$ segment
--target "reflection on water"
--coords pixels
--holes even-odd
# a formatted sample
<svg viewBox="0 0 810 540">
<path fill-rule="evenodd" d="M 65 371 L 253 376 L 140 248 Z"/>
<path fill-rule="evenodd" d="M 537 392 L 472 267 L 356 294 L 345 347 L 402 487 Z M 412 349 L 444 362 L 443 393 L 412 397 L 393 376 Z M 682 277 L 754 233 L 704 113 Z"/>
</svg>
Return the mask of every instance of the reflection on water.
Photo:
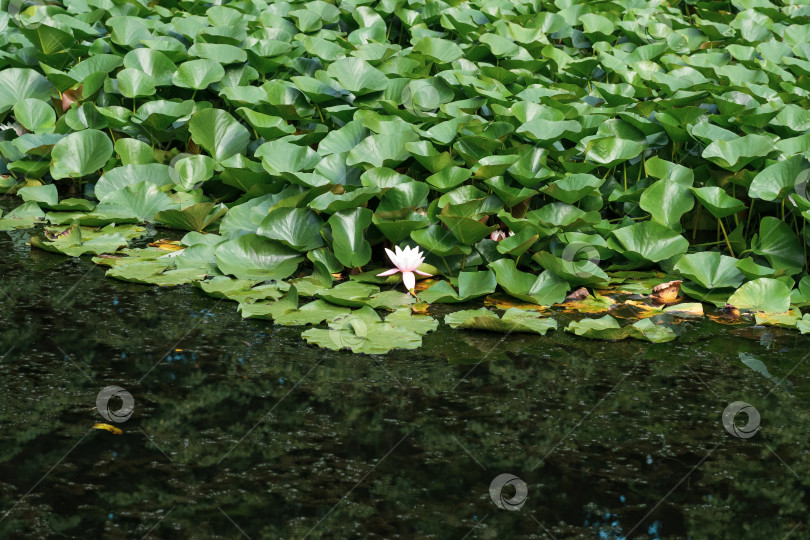
<svg viewBox="0 0 810 540">
<path fill-rule="evenodd" d="M 112 281 L 88 261 L 29 250 L 26 232 L 0 233 L 0 308 L 2 371 L 0 382 L 0 537 L 303 538 L 771 538 L 807 538 L 808 451 L 808 340 L 791 331 L 687 321 L 678 340 L 668 344 L 590 342 L 555 331 L 543 337 L 455 332 L 444 327 L 426 338 L 424 349 L 371 357 L 313 349 L 299 339 L 300 330 L 240 319 L 232 303 L 212 299 L 189 287 L 162 289 Z M 113 384 L 132 394 L 135 412 L 119 426 L 122 436 L 91 427 L 105 420 L 95 406 L 100 390 Z M 723 428 L 722 411 L 734 401 L 749 402 L 761 415 L 761 430 L 750 438 L 734 437 Z M 526 483 L 525 501 L 517 510 L 498 509 L 490 494 L 491 481 L 506 472 Z M 499 495 L 510 500 L 518 495 L 514 485 L 505 485 Z M 111 411 L 121 407 L 121 396 L 110 397 Z"/>
</svg>

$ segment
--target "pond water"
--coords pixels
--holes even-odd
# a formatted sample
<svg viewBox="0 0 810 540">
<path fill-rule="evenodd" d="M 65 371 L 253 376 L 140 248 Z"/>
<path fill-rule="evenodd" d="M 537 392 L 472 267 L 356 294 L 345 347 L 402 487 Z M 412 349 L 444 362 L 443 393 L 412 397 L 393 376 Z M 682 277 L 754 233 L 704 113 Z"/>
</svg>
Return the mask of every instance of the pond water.
<svg viewBox="0 0 810 540">
<path fill-rule="evenodd" d="M 810 369 L 808 339 L 791 330 L 700 322 L 682 322 L 682 336 L 669 344 L 588 341 L 555 330 L 544 337 L 454 331 L 444 326 L 426 337 L 423 349 L 371 357 L 314 348 L 299 339 L 300 329 L 275 327 L 268 321 L 242 320 L 233 303 L 211 299 L 192 287 L 160 288 L 113 281 L 87 259 L 74 259 L 35 250 L 26 245 L 31 231 L 0 232 L 0 308 L 2 372 L 0 390 L 0 538 L 160 538 L 808 538 L 808 446 Z M 91 427 L 102 419 L 95 402 L 101 388 L 117 384 L 134 396 L 134 414 L 119 426 L 121 436 Z M 722 425 L 723 409 L 736 400 L 750 403 L 761 415 L 761 430 L 750 438 L 731 436 Z M 505 472 L 525 481 L 527 497 L 515 512 L 498 508 L 489 494 L 490 482 Z M 516 489 L 505 485 L 500 497 L 510 500 Z"/>
</svg>

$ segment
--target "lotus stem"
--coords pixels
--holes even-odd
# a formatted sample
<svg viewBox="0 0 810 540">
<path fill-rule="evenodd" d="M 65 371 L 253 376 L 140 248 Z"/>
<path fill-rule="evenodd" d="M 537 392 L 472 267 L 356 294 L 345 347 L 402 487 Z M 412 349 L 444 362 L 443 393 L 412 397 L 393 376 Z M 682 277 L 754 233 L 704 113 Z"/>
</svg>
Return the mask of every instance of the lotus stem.
<svg viewBox="0 0 810 540">
<path fill-rule="evenodd" d="M 0 155 L 0 159 L 2 159 L 4 164 L 6 165 L 6 168 L 9 173 L 15 180 L 19 180 L 15 173 L 9 169 L 8 168 L 8 163 L 2 155 Z"/>
<path fill-rule="evenodd" d="M 718 222 L 721 230 L 725 239 L 726 244 L 732 257 L 735 257 L 735 255 L 724 226 L 723 223 L 722 219 L 718 219 Z"/>
<path fill-rule="evenodd" d="M 752 198 L 750 203 L 747 221 L 746 224 L 746 231 L 750 225 L 751 217 L 752 217 L 755 200 L 756 199 Z"/>
<path fill-rule="evenodd" d="M 446 268 L 447 268 L 448 274 L 450 274 L 452 273 L 448 263 L 447 262 L 444 256 L 441 257 L 441 258 L 444 263 Z"/>
</svg>

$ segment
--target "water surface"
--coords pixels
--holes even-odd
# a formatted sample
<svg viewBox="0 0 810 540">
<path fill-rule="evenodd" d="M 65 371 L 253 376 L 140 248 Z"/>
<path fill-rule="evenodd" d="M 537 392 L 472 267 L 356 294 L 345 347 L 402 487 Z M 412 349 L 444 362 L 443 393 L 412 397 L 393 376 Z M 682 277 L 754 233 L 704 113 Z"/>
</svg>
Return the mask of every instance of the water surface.
<svg viewBox="0 0 810 540">
<path fill-rule="evenodd" d="M 681 323 L 679 340 L 666 344 L 592 342 L 557 331 L 544 337 L 460 332 L 444 327 L 426 337 L 423 349 L 370 357 L 312 348 L 299 338 L 300 330 L 240 318 L 233 302 L 213 300 L 192 287 L 160 288 L 114 281 L 89 261 L 32 250 L 26 243 L 32 231 L 0 232 L 0 357 L 0 538 L 681 538 L 810 538 L 807 519 L 810 370 L 808 339 L 794 331 L 701 321 Z M 109 384 L 125 388 L 135 399 L 135 412 L 118 435 L 91 428 L 103 420 L 96 408 L 97 393 Z M 748 440 L 727 434 L 720 419 L 724 408 L 735 400 L 750 403 L 761 414 L 761 430 Z M 490 481 L 507 472 L 525 481 L 529 496 L 518 511 L 499 510 L 489 495 Z"/>
</svg>

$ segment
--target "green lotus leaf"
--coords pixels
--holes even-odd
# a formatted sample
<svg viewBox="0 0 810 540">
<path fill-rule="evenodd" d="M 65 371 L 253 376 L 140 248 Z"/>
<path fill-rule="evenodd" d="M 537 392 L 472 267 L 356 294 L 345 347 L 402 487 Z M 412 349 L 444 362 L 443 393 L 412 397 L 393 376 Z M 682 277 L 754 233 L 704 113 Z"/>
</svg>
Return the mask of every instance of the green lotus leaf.
<svg viewBox="0 0 810 540">
<path fill-rule="evenodd" d="M 203 202 L 190 205 L 180 209 L 169 209 L 158 212 L 155 216 L 155 221 L 163 226 L 176 229 L 201 232 L 209 228 L 227 213 L 227 208 L 223 205 L 216 205 L 211 202 Z"/>
<path fill-rule="evenodd" d="M 353 353 L 374 354 L 384 354 L 393 349 L 415 349 L 422 345 L 422 336 L 408 327 L 413 325 L 398 326 L 396 317 L 393 323 L 383 322 L 370 306 L 364 306 L 358 310 L 336 318 L 329 323 L 329 329 L 311 329 L 302 333 L 302 337 L 309 343 L 333 350 L 350 349 Z"/>
<path fill-rule="evenodd" d="M 706 209 L 717 219 L 721 219 L 739 212 L 745 209 L 746 205 L 741 201 L 728 195 L 721 187 L 711 187 L 691 188 L 691 192 Z"/>
<path fill-rule="evenodd" d="M 75 106 L 69 109 L 60 120 L 64 122 L 70 129 L 77 131 L 88 129 L 93 129 L 102 130 L 107 128 L 108 126 L 106 117 L 100 113 L 97 107 L 92 103 L 84 103 L 79 106 Z"/>
<path fill-rule="evenodd" d="M 385 316 L 385 322 L 395 327 L 402 328 L 410 331 L 422 336 L 434 331 L 438 328 L 438 321 L 427 315 L 414 314 L 410 308 L 400 308 Z"/>
<path fill-rule="evenodd" d="M 447 205 L 437 217 L 441 220 L 453 236 L 463 245 L 471 245 L 488 235 L 494 230 L 495 226 L 488 226 L 473 217 L 453 215 L 453 205 Z"/>
<path fill-rule="evenodd" d="M 424 291 L 420 292 L 418 296 L 420 300 L 430 303 L 455 303 L 468 301 L 494 292 L 497 285 L 495 274 L 491 270 L 464 272 L 459 273 L 458 280 L 458 294 L 447 281 L 439 281 Z"/>
<path fill-rule="evenodd" d="M 346 163 L 351 166 L 362 165 L 368 165 L 375 167 L 397 166 L 409 157 L 409 144 L 419 139 L 417 135 L 413 130 L 387 134 L 369 135 L 350 151 Z"/>
<path fill-rule="evenodd" d="M 366 187 L 376 187 L 382 190 L 413 182 L 413 179 L 392 169 L 384 167 L 376 167 L 363 173 L 360 177 L 361 183 Z"/>
<path fill-rule="evenodd" d="M 272 139 L 295 133 L 295 127 L 289 124 L 283 119 L 277 116 L 267 115 L 253 110 L 247 107 L 241 107 L 236 110 L 250 125 L 258 134 L 267 139 Z"/>
<path fill-rule="evenodd" d="M 621 327 L 616 319 L 609 315 L 596 319 L 586 318 L 579 321 L 572 321 L 565 329 L 566 332 L 570 332 L 580 336 L 593 339 L 612 340 L 621 340 L 627 337 L 626 331 Z"/>
<path fill-rule="evenodd" d="M 225 71 L 219 63 L 213 60 L 207 59 L 199 59 L 185 62 L 179 66 L 172 76 L 172 81 L 175 86 L 197 90 L 201 90 L 206 88 L 210 85 L 223 79 L 225 75 Z"/>
<path fill-rule="evenodd" d="M 388 84 L 388 79 L 384 73 L 374 67 L 366 61 L 359 58 L 343 58 L 331 63 L 327 69 L 327 74 L 337 80 L 340 85 L 347 90 L 357 95 L 361 95 L 384 90 Z"/>
<path fill-rule="evenodd" d="M 489 263 L 489 267 L 495 272 L 497 282 L 509 295 L 535 304 L 547 306 L 562 302 L 570 288 L 568 282 L 547 270 L 538 276 L 518 270 L 514 260 L 505 258 Z"/>
<path fill-rule="evenodd" d="M 270 174 L 277 175 L 284 173 L 293 173 L 306 170 L 311 170 L 317 165 L 320 160 L 320 156 L 307 146 L 301 146 L 280 140 L 263 144 L 257 151 L 256 156 L 262 158 L 262 165 Z"/>
<path fill-rule="evenodd" d="M 256 234 L 246 234 L 222 243 L 215 250 L 216 261 L 219 268 L 224 274 L 231 275 L 239 279 L 270 280 L 279 280 L 287 278 L 297 269 L 298 263 L 304 258 L 300 253 L 278 242 Z"/>
<path fill-rule="evenodd" d="M 32 246 L 48 251 L 59 253 L 75 257 L 89 253 L 93 254 L 112 253 L 127 245 L 129 239 L 140 237 L 145 232 L 144 228 L 128 225 L 121 226 L 109 225 L 99 230 L 80 227 L 77 223 L 65 229 L 52 227 L 45 230 L 57 237 L 53 239 L 44 239 L 40 237 L 31 237 Z"/>
<path fill-rule="evenodd" d="M 253 318 L 272 319 L 277 325 L 288 326 L 316 325 L 325 321 L 329 322 L 339 317 L 350 314 L 351 310 L 343 307 L 339 307 L 320 300 L 316 300 L 302 306 L 298 306 L 298 293 L 296 287 L 290 287 L 289 292 L 283 299 L 271 302 L 263 300 L 240 304 L 238 308 L 244 318 Z"/>
<path fill-rule="evenodd" d="M 653 222 L 646 221 L 612 231 L 612 235 L 624 249 L 624 254 L 628 259 L 636 261 L 643 261 L 658 262 L 686 252 L 689 244 L 685 238 L 666 226 Z"/>
<path fill-rule="evenodd" d="M 644 164 L 645 170 L 648 175 L 659 180 L 666 180 L 679 183 L 691 187 L 694 182 L 694 174 L 693 170 L 678 164 L 661 159 L 657 155 L 646 160 Z"/>
<path fill-rule="evenodd" d="M 459 244 L 455 239 L 453 234 L 448 230 L 436 224 L 431 224 L 426 228 L 419 229 L 413 231 L 410 236 L 414 241 L 427 252 L 435 255 L 439 257 L 443 257 L 455 255 L 465 255 L 470 253 L 473 249 L 468 245 Z"/>
<path fill-rule="evenodd" d="M 156 213 L 175 207 L 176 205 L 169 196 L 159 190 L 158 186 L 146 181 L 128 185 L 107 195 L 97 208 L 98 212 L 102 214 L 106 213 L 116 215 L 135 217 L 142 221 L 154 221 Z"/>
<path fill-rule="evenodd" d="M 554 198 L 568 204 L 573 204 L 577 202 L 587 195 L 594 193 L 605 181 L 590 174 L 574 174 L 551 183 L 543 187 L 541 191 Z"/>
<path fill-rule="evenodd" d="M 257 233 L 261 235 L 280 242 L 285 245 L 302 252 L 313 250 L 323 246 L 324 242 L 320 230 L 324 223 L 320 217 L 312 211 L 305 208 L 294 208 L 281 207 L 273 209 L 259 226 Z"/>
<path fill-rule="evenodd" d="M 462 57 L 464 51 L 455 43 L 448 40 L 427 36 L 416 39 L 413 43 L 413 51 L 424 55 L 436 62 L 443 63 L 450 63 Z"/>
<path fill-rule="evenodd" d="M 119 138 L 114 145 L 114 149 L 116 153 L 121 161 L 122 165 L 147 164 L 155 162 L 153 149 L 147 144 L 139 140 L 132 138 Z"/>
<path fill-rule="evenodd" d="M 37 203 L 33 201 L 29 201 L 19 206 L 8 213 L 0 219 L 0 231 L 6 231 L 14 229 L 25 229 L 33 227 L 37 223 L 46 217 L 44 212 L 42 211 Z"/>
<path fill-rule="evenodd" d="M 414 212 L 402 219 L 395 219 L 389 220 L 380 218 L 375 214 L 372 219 L 373 223 L 377 228 L 388 240 L 394 244 L 398 244 L 410 236 L 412 232 L 426 227 L 430 224 L 430 220 L 424 215 Z"/>
<path fill-rule="evenodd" d="M 52 152 L 52 162 L 50 172 L 54 179 L 83 177 L 100 169 L 113 154 L 113 145 L 106 133 L 93 129 L 90 129 L 69 134 L 54 145 Z"/>
<path fill-rule="evenodd" d="M 150 77 L 156 86 L 167 86 L 172 84 L 172 77 L 177 68 L 170 58 L 161 52 L 150 48 L 135 48 L 126 53 L 123 58 L 123 64 L 125 68 L 132 69 L 138 69 Z"/>
<path fill-rule="evenodd" d="M 628 336 L 635 339 L 657 343 L 664 343 L 674 340 L 677 336 L 671 328 L 663 325 L 655 324 L 651 318 L 644 318 L 624 328 Z"/>
<path fill-rule="evenodd" d="M 244 304 L 251 303 L 266 299 L 279 300 L 289 288 L 285 282 L 279 282 L 263 284 L 259 281 L 243 279 L 236 279 L 229 276 L 218 275 L 206 280 L 194 282 L 194 285 L 202 290 L 207 294 L 215 298 L 224 298 Z"/>
<path fill-rule="evenodd" d="M 785 313 L 790 307 L 790 289 L 782 282 L 776 279 L 768 278 L 759 278 L 743 284 L 728 300 L 729 304 L 741 310 L 769 313 Z"/>
<path fill-rule="evenodd" d="M 736 265 L 741 261 L 732 257 L 725 256 L 718 252 L 711 252 L 691 253 L 682 256 L 672 269 L 679 274 L 707 289 L 726 288 L 736 288 L 740 286 L 745 278 Z"/>
<path fill-rule="evenodd" d="M 563 138 L 568 138 L 581 132 L 583 128 L 579 122 L 572 120 L 553 120 L 541 118 L 533 118 L 517 128 L 516 133 L 521 134 L 526 134 L 529 139 L 546 143 L 551 143 Z"/>
<path fill-rule="evenodd" d="M 333 214 L 328 220 L 332 234 L 332 248 L 336 257 L 345 267 L 352 268 L 360 267 L 368 263 L 371 257 L 371 247 L 364 235 L 365 229 L 371 224 L 372 212 L 366 208 L 356 208 L 349 210 L 341 210 Z"/>
<path fill-rule="evenodd" d="M 244 153 L 250 140 L 250 132 L 242 125 L 228 112 L 220 109 L 205 109 L 193 115 L 189 123 L 189 131 L 193 140 L 210 153 L 215 160 L 222 161 L 232 156 Z"/>
<path fill-rule="evenodd" d="M 760 221 L 759 234 L 754 235 L 751 241 L 751 248 L 753 252 L 764 257 L 775 270 L 782 270 L 790 276 L 800 272 L 805 262 L 804 252 L 799 241 L 791 227 L 784 222 L 772 216 L 766 216 Z"/>
<path fill-rule="evenodd" d="M 472 169 L 473 176 L 476 178 L 490 178 L 501 175 L 515 163 L 519 160 L 519 156 L 515 155 L 494 155 L 481 158 L 478 162 Z"/>
<path fill-rule="evenodd" d="M 585 254 L 580 258 L 576 258 L 577 252 L 564 252 L 562 259 L 548 252 L 542 251 L 536 253 L 531 257 L 545 269 L 565 280 L 572 285 L 584 285 L 607 286 L 610 281 L 609 276 L 598 266 L 599 260 L 588 255 L 588 251 L 583 249 L 578 252 Z"/>
<path fill-rule="evenodd" d="M 515 257 L 519 257 L 537 243 L 540 237 L 537 230 L 531 227 L 525 227 L 516 234 L 505 238 L 498 242 L 497 247 L 498 252 L 506 255 L 510 255 Z"/>
<path fill-rule="evenodd" d="M 715 140 L 708 145 L 702 153 L 702 157 L 709 160 L 723 168 L 735 172 L 744 167 L 755 159 L 767 157 L 774 149 L 774 138 L 763 135 L 752 134 L 730 140 Z"/>
<path fill-rule="evenodd" d="M 54 206 L 58 204 L 58 194 L 56 186 L 52 184 L 45 185 L 24 187 L 18 190 L 17 195 L 21 197 L 26 202 L 32 201 L 37 203 L 41 203 L 43 206 L 50 207 Z"/>
<path fill-rule="evenodd" d="M 436 173 L 426 178 L 426 182 L 435 189 L 441 192 L 447 192 L 457 187 L 470 178 L 471 174 L 469 169 L 453 166 L 440 170 Z"/>
<path fill-rule="evenodd" d="M 212 158 L 204 155 L 191 155 L 175 161 L 173 165 L 170 169 L 170 173 L 176 185 L 175 190 L 181 191 L 194 189 L 198 185 L 208 180 L 213 176 L 216 163 Z"/>
<path fill-rule="evenodd" d="M 375 215 L 384 219 L 394 219 L 403 218 L 411 214 L 416 207 L 423 203 L 429 192 L 429 188 L 426 184 L 418 182 L 406 182 L 398 185 L 387 190 L 380 199 Z"/>
<path fill-rule="evenodd" d="M 226 44 L 195 42 L 188 50 L 188 54 L 191 56 L 212 60 L 222 65 L 237 63 L 241 63 L 247 61 L 247 53 L 242 49 L 233 45 Z"/>
<path fill-rule="evenodd" d="M 103 175 L 95 185 L 95 195 L 101 202 L 125 187 L 143 182 L 159 187 L 171 185 L 174 183 L 169 166 L 156 163 L 148 164 L 126 165 L 112 169 Z"/>
<path fill-rule="evenodd" d="M 165 130 L 174 123 L 181 119 L 190 115 L 194 112 L 194 102 L 190 100 L 180 102 L 163 100 L 156 100 L 152 101 L 148 101 L 138 108 L 136 113 L 132 117 L 132 121 L 137 124 L 141 124 L 158 132 Z"/>
<path fill-rule="evenodd" d="M 94 76 L 101 75 L 101 81 L 107 78 L 109 74 L 122 65 L 123 61 L 120 56 L 113 54 L 94 54 L 76 64 L 67 72 L 67 76 L 75 82 L 89 82 Z M 100 87 L 100 82 L 95 82 L 96 88 Z M 88 95 L 95 92 L 87 92 Z"/>
<path fill-rule="evenodd" d="M 641 208 L 650 213 L 654 221 L 676 231 L 681 231 L 680 219 L 694 207 L 694 199 L 689 186 L 678 182 L 663 180 L 658 180 L 646 189 L 641 195 L 639 204 Z"/>
<path fill-rule="evenodd" d="M 43 76 L 32 69 L 20 68 L 9 68 L 0 71 L 0 114 L 4 113 L 21 101 L 27 99 L 36 99 L 45 102 L 49 101 L 52 84 Z"/>
<path fill-rule="evenodd" d="M 27 130 L 37 133 L 50 133 L 55 130 L 56 114 L 52 106 L 42 100 L 31 98 L 27 98 L 19 101 L 13 106 L 13 113 L 18 122 L 24 126 Z"/>
<path fill-rule="evenodd" d="M 472 329 L 505 333 L 517 332 L 532 333 L 544 335 L 550 330 L 558 328 L 557 321 L 551 318 L 543 317 L 536 313 L 522 310 L 518 308 L 511 308 L 505 311 L 502 318 L 485 307 L 475 310 L 465 310 L 452 313 L 445 316 L 445 323 L 456 329 Z"/>
<path fill-rule="evenodd" d="M 748 197 L 762 199 L 768 201 L 783 199 L 792 192 L 801 181 L 800 174 L 805 173 L 804 182 L 809 177 L 805 157 L 796 155 L 768 166 L 754 177 L 748 189 Z"/>
<path fill-rule="evenodd" d="M 156 90 L 154 78 L 139 69 L 130 68 L 126 68 L 118 72 L 117 77 L 119 91 L 124 97 L 132 99 L 150 96 L 155 94 Z"/>
<path fill-rule="evenodd" d="M 587 149 L 585 155 L 587 159 L 594 162 L 608 167 L 612 167 L 619 163 L 636 157 L 644 151 L 645 147 L 644 145 L 635 141 L 611 137 L 606 137 L 593 140 L 588 142 Z"/>
</svg>

